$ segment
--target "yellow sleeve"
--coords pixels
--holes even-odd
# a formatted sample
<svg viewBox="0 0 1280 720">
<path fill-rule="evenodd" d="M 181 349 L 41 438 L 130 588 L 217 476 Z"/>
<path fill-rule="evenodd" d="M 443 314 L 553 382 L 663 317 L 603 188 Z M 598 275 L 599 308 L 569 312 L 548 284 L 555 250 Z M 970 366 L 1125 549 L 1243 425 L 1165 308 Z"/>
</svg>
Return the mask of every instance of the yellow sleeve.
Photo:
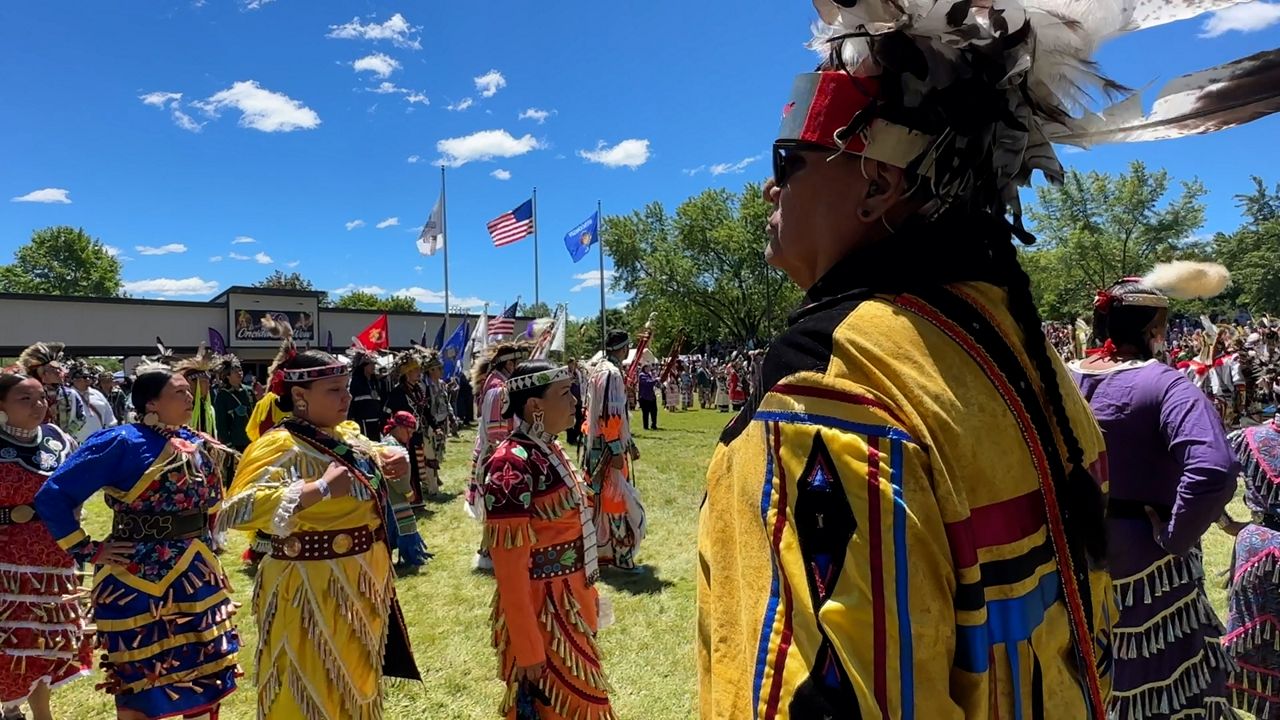
<svg viewBox="0 0 1280 720">
<path fill-rule="evenodd" d="M 291 519 L 300 497 L 302 484 L 306 481 L 297 471 L 298 450 L 291 435 L 283 431 L 267 432 L 250 444 L 243 455 L 218 520 L 218 529 L 258 530 L 280 536 L 286 535 L 292 530 Z"/>
</svg>

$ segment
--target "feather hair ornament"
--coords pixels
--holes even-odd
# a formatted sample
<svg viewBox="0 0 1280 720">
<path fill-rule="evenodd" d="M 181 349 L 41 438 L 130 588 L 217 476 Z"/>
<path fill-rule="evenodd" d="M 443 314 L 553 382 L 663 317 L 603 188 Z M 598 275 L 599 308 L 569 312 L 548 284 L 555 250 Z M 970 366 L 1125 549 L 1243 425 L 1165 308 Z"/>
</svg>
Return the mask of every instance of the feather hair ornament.
<svg viewBox="0 0 1280 720">
<path fill-rule="evenodd" d="M 1028 185 L 1035 170 L 1056 183 L 1064 172 L 1051 143 L 1080 145 L 1167 139 L 1227 129 L 1280 111 L 1280 50 L 1271 50 L 1178 78 L 1163 89 L 1150 113 L 1144 113 L 1141 96 L 1105 76 L 1092 56 L 1103 43 L 1118 36 L 1219 10 L 1246 0 L 812 0 L 819 16 L 810 46 L 823 57 L 821 71 L 846 73 L 865 96 L 868 79 L 879 90 L 846 118 L 834 137 L 782 137 L 856 153 L 913 171 L 927 181 L 934 198 L 922 211 L 933 215 L 962 197 L 974 209 L 1020 216 L 1017 188 Z M 903 130 L 919 134 L 915 145 L 901 144 Z M 811 129 L 815 115 L 807 106 L 806 129 Z"/>
<path fill-rule="evenodd" d="M 1224 266 L 1209 262 L 1175 261 L 1158 264 L 1140 280 L 1142 286 L 1158 291 L 1170 298 L 1186 300 L 1212 298 L 1224 291 L 1230 284 L 1230 274 Z"/>
</svg>

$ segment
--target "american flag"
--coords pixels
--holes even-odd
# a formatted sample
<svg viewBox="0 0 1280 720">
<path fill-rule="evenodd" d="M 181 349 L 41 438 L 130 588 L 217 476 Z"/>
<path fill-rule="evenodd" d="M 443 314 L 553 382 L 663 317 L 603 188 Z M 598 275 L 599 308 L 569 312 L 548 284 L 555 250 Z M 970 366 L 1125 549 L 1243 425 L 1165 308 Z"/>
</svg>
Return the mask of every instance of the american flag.
<svg viewBox="0 0 1280 720">
<path fill-rule="evenodd" d="M 498 337 L 514 335 L 515 320 L 518 304 L 518 300 L 505 309 L 502 315 L 491 319 L 488 326 L 488 335 L 491 337 Z"/>
<path fill-rule="evenodd" d="M 502 215 L 492 220 L 486 225 L 495 247 L 501 247 L 516 242 L 534 233 L 533 203 L 531 198 L 513 210 Z"/>
</svg>

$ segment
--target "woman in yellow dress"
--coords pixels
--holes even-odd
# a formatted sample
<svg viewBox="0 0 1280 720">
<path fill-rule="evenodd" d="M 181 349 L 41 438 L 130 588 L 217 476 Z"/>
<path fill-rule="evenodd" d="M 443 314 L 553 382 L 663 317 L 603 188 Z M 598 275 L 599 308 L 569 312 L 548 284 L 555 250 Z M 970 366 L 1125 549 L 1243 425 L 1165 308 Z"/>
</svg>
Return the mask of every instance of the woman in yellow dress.
<svg viewBox="0 0 1280 720">
<path fill-rule="evenodd" d="M 349 365 L 317 349 L 298 353 L 287 338 L 271 372 L 271 388 L 282 411 L 292 415 L 250 444 L 242 459 L 219 526 L 271 534 L 271 552 L 261 561 L 255 579 L 253 606 L 260 638 L 257 654 L 258 717 L 268 720 L 358 720 L 382 718 L 382 675 L 419 680 L 394 590 L 394 576 L 383 522 L 386 497 L 379 461 L 389 476 L 407 472 L 407 457 L 393 455 L 376 446 L 345 421 L 351 398 L 348 388 Z"/>
</svg>

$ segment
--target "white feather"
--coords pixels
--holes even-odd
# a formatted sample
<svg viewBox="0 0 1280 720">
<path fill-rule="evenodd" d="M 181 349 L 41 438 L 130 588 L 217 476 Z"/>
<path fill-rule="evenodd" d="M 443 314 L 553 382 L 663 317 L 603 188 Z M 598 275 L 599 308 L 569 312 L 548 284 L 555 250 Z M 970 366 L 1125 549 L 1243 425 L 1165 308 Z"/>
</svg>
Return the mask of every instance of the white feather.
<svg viewBox="0 0 1280 720">
<path fill-rule="evenodd" d="M 1186 261 L 1172 261 L 1174 262 L 1157 264 L 1150 272 L 1141 279 L 1141 284 L 1146 287 L 1157 290 L 1169 297 L 1179 299 L 1211 298 L 1219 294 L 1230 285 L 1230 273 L 1225 267 L 1217 263 Z"/>
</svg>

